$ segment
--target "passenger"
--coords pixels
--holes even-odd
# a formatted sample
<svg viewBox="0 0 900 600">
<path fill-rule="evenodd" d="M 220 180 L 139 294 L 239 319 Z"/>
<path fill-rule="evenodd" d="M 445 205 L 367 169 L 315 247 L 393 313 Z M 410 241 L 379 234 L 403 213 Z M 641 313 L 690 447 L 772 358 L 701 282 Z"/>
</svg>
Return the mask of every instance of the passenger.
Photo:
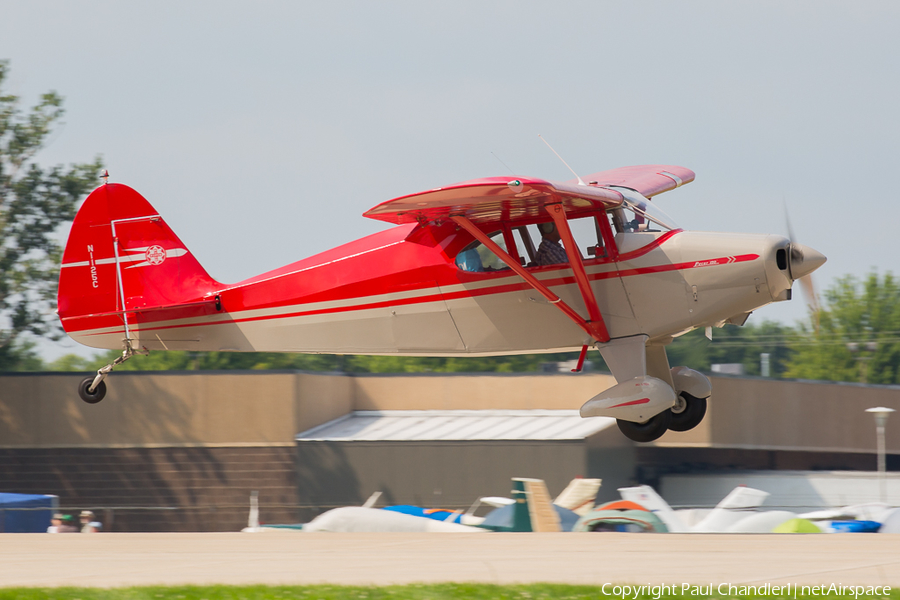
<svg viewBox="0 0 900 600">
<path fill-rule="evenodd" d="M 51 525 L 46 532 L 50 533 L 76 533 L 80 530 L 74 525 L 74 516 L 67 514 L 57 513 L 52 516 Z"/>
<path fill-rule="evenodd" d="M 458 255 L 456 261 L 458 267 L 462 270 L 472 272 L 481 272 L 485 270 L 480 256 L 475 248 L 469 248 L 471 249 L 465 250 Z"/>
<path fill-rule="evenodd" d="M 102 531 L 102 524 L 95 520 L 95 516 L 93 512 L 88 510 L 83 510 L 79 516 L 81 524 L 81 533 L 94 533 Z"/>
<path fill-rule="evenodd" d="M 542 240 L 535 257 L 535 261 L 538 266 L 568 263 L 568 258 L 564 249 L 560 244 L 561 237 L 554 223 L 540 223 L 538 228 L 542 235 Z"/>
<path fill-rule="evenodd" d="M 62 523 L 62 514 L 57 513 L 52 516 L 51 521 L 51 525 L 47 528 L 47 533 L 59 533 L 59 528 Z"/>
</svg>

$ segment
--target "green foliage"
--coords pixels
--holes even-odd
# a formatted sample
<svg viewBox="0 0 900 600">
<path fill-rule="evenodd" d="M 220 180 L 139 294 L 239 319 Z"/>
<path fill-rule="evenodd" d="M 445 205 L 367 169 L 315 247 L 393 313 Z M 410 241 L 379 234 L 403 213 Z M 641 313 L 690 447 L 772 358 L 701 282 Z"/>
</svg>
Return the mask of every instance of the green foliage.
<svg viewBox="0 0 900 600">
<path fill-rule="evenodd" d="M 24 333 L 52 336 L 59 335 L 59 330 L 54 313 L 59 264 L 62 252 L 52 236 L 61 225 L 74 217 L 77 202 L 96 184 L 102 165 L 99 157 L 90 163 L 45 168 L 34 162 L 34 158 L 64 113 L 61 97 L 53 91 L 43 94 L 37 104 L 24 114 L 19 107 L 19 97 L 2 92 L 8 68 L 7 61 L 0 61 L 0 369 L 24 369 L 33 361 L 33 352 L 23 345 L 19 336 Z"/>
<path fill-rule="evenodd" d="M 695 330 L 676 339 L 666 350 L 671 366 L 682 365 L 704 372 L 710 372 L 712 364 L 731 363 L 743 364 L 745 374 L 756 376 L 761 375 L 761 353 L 770 354 L 770 377 L 784 377 L 792 353 L 787 343 L 794 332 L 794 328 L 770 321 L 765 321 L 758 325 L 748 323 L 741 327 L 730 325 L 713 330 L 713 340 L 706 339 L 704 330 Z"/>
<path fill-rule="evenodd" d="M 36 351 L 34 342 L 30 340 L 20 340 L 13 344 L 9 344 L 0 346 L 0 370 L 31 371 L 43 371 L 45 366 L 41 358 Z"/>
<path fill-rule="evenodd" d="M 851 275 L 839 279 L 824 293 L 824 302 L 816 323 L 816 315 L 811 315 L 808 323 L 801 324 L 790 345 L 794 354 L 785 376 L 795 378 L 841 381 L 865 381 L 869 383 L 886 384 L 900 383 L 900 287 L 890 272 L 882 277 L 872 272 L 862 281 Z"/>
<path fill-rule="evenodd" d="M 577 359 L 577 353 L 562 353 L 474 358 L 456 357 L 413 357 L 272 353 L 193 352 L 171 351 L 156 351 L 147 356 L 137 356 L 117 367 L 116 371 L 129 370 L 145 371 L 176 370 L 296 370 L 319 372 L 373 373 L 478 372 L 526 372 L 539 370 L 542 363 Z M 49 365 L 49 369 L 57 371 L 89 371 L 96 370 L 121 355 L 120 351 L 109 351 L 90 360 L 72 354 L 64 356 Z"/>
</svg>

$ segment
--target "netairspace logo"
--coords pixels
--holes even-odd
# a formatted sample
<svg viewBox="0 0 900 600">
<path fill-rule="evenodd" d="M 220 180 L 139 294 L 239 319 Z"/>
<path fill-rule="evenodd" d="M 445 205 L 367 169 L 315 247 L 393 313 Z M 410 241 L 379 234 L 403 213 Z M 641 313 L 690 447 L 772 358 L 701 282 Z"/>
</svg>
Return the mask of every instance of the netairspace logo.
<svg viewBox="0 0 900 600">
<path fill-rule="evenodd" d="M 627 600 L 639 600 L 642 596 L 658 600 L 665 596 L 686 596 L 707 597 L 715 594 L 730 597 L 762 597 L 795 598 L 827 596 L 833 595 L 856 599 L 868 597 L 881 597 L 890 595 L 892 587 L 886 586 L 861 586 L 843 585 L 839 583 L 816 585 L 785 584 L 781 585 L 764 584 L 758 585 L 739 585 L 724 583 L 717 585 L 698 585 L 689 583 L 666 585 L 616 585 L 606 583 L 601 588 L 601 593 L 605 596 Z"/>
</svg>

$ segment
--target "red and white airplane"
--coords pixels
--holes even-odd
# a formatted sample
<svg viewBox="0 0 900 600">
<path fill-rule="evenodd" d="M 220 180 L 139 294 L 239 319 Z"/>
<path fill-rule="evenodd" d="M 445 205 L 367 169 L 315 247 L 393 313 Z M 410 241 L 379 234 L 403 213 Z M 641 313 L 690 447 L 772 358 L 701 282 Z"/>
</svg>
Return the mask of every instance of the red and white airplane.
<svg viewBox="0 0 900 600">
<path fill-rule="evenodd" d="M 677 166 L 647 165 L 621 168 L 562 183 L 523 177 L 497 177 L 473 180 L 386 201 L 363 214 L 396 226 L 234 285 L 213 280 L 151 205 L 137 192 L 123 184 L 104 184 L 89 195 L 75 218 L 62 261 L 57 310 L 65 331 L 76 341 L 95 348 L 123 349 L 123 356 L 82 382 L 78 393 L 85 402 L 99 402 L 106 393 L 105 377 L 122 361 L 148 350 L 252 351 L 423 356 L 480 356 L 582 350 L 581 362 L 590 346 L 598 348 L 618 384 L 585 402 L 581 416 L 614 416 L 624 434 L 635 441 L 652 441 L 670 429 L 683 432 L 701 423 L 711 391 L 709 379 L 692 369 L 669 366 L 664 346 L 691 329 L 744 323 L 751 311 L 767 304 L 791 299 L 791 284 L 826 262 L 821 253 L 780 236 L 690 232 L 675 228 L 648 199 L 694 180 L 693 171 Z"/>
</svg>

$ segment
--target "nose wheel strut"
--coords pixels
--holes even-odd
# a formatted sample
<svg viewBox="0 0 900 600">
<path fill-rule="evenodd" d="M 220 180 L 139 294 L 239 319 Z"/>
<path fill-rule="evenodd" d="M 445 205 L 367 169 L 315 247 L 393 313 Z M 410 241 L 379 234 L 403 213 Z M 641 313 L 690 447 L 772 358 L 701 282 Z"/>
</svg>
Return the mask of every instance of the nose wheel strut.
<svg viewBox="0 0 900 600">
<path fill-rule="evenodd" d="M 98 370 L 96 376 L 83 379 L 79 384 L 78 391 L 80 398 L 85 402 L 91 404 L 95 404 L 101 401 L 105 396 L 107 387 L 104 380 L 115 368 L 135 355 L 149 355 L 149 350 L 145 347 L 135 350 L 132 345 L 132 340 L 126 338 L 124 341 L 125 348 L 121 357 L 116 358 L 113 362 L 106 365 Z"/>
</svg>

